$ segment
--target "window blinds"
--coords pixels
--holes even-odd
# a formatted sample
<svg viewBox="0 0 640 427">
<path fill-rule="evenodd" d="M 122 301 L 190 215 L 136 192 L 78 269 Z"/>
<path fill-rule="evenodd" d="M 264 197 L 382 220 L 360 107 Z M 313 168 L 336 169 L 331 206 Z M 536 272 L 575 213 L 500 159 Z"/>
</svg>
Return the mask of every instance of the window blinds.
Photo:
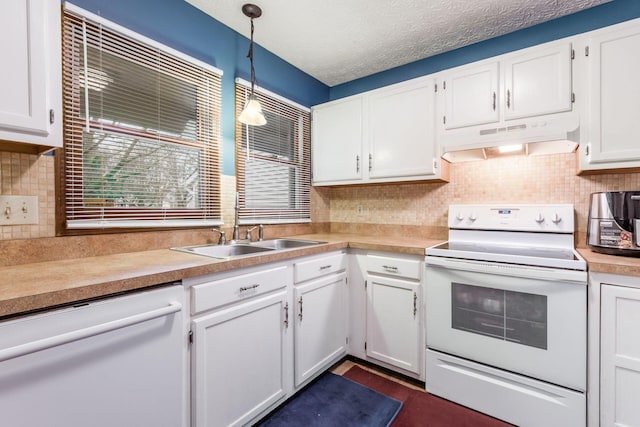
<svg viewBox="0 0 640 427">
<path fill-rule="evenodd" d="M 240 222 L 244 224 L 294 223 L 310 221 L 310 110 L 287 101 L 280 97 L 258 90 L 255 94 L 262 106 L 267 122 L 265 126 L 249 126 L 236 122 L 236 174 L 240 205 Z M 237 80 L 235 97 L 236 101 L 236 117 L 240 114 L 250 94 L 250 87 Z"/>
<path fill-rule="evenodd" d="M 145 42 L 142 36 L 131 37 L 131 32 L 114 30 L 117 26 L 96 22 L 74 11 L 65 10 L 63 21 L 63 78 L 65 123 L 64 130 L 64 203 L 67 228 L 155 227 L 199 226 L 220 224 L 220 133 L 221 73 L 198 62 Z"/>
</svg>

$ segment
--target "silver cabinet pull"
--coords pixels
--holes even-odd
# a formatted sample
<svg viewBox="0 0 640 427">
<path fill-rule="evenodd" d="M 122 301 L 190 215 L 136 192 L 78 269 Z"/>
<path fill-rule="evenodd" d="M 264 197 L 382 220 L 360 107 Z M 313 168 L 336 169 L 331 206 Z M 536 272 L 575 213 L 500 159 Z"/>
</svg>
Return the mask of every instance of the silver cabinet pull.
<svg viewBox="0 0 640 427">
<path fill-rule="evenodd" d="M 360 169 L 360 158 L 358 154 L 356 157 L 356 172 L 359 173 Z"/>
<path fill-rule="evenodd" d="M 510 108 L 511 104 L 510 99 L 510 91 L 508 88 L 507 93 L 507 108 Z"/>
<path fill-rule="evenodd" d="M 322 271 L 328 269 L 329 269 L 333 266 L 331 265 L 323 265 L 322 267 L 321 265 L 319 269 Z"/>
<path fill-rule="evenodd" d="M 372 156 L 373 155 L 369 154 L 369 160 L 368 169 L 370 173 L 372 169 Z"/>
<path fill-rule="evenodd" d="M 242 293 L 243 292 L 244 292 L 258 288 L 261 285 L 257 284 L 252 284 L 254 285 L 244 287 L 240 287 L 239 291 Z"/>
<path fill-rule="evenodd" d="M 413 316 L 416 317 L 417 311 L 417 294 L 415 291 L 413 294 Z"/>
<path fill-rule="evenodd" d="M 398 272 L 398 268 L 397 266 L 393 266 L 383 265 L 382 267 L 386 270 L 390 271 L 391 272 L 396 273 Z"/>
<path fill-rule="evenodd" d="M 284 322 L 285 328 L 288 328 L 289 324 L 289 309 L 288 302 L 286 302 L 284 308 L 285 314 L 285 318 Z"/>
<path fill-rule="evenodd" d="M 52 109 L 50 109 L 49 114 L 49 121 L 52 126 L 55 122 L 55 111 Z"/>
<path fill-rule="evenodd" d="M 493 111 L 496 111 L 496 92 L 493 92 L 493 100 L 492 105 Z"/>
<path fill-rule="evenodd" d="M 301 295 L 298 302 L 299 306 L 299 312 L 298 316 L 300 321 L 302 321 L 303 317 L 303 299 Z"/>
</svg>

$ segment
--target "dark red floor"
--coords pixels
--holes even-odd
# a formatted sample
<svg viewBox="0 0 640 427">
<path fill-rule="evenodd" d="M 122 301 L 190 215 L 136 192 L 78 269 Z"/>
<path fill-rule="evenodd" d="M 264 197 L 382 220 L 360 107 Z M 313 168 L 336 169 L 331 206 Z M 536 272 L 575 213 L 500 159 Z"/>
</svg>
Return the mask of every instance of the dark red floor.
<svg viewBox="0 0 640 427">
<path fill-rule="evenodd" d="M 508 427 L 512 425 L 430 394 L 409 388 L 403 385 L 370 372 L 355 365 L 345 373 L 345 377 L 388 396 L 403 402 L 403 408 L 390 426 L 394 427 Z"/>
</svg>

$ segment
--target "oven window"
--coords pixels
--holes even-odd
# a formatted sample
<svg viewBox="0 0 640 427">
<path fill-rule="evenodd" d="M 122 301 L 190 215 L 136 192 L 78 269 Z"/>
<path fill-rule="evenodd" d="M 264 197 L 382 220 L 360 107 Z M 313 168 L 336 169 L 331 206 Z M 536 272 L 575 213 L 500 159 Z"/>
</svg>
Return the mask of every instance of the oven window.
<svg viewBox="0 0 640 427">
<path fill-rule="evenodd" d="M 520 292 L 509 291 L 457 283 L 452 283 L 452 328 L 496 338 L 529 346 L 547 350 L 547 296 Z"/>
</svg>

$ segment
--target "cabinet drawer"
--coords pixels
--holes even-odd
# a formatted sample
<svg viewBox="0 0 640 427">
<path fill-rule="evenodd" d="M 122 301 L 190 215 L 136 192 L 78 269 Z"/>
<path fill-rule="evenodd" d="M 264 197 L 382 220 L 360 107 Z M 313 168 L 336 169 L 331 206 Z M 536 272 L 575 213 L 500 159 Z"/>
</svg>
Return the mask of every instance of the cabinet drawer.
<svg viewBox="0 0 640 427">
<path fill-rule="evenodd" d="M 244 274 L 234 277 L 217 280 L 193 286 L 191 294 L 192 298 L 192 314 L 196 314 L 217 307 L 266 293 L 286 286 L 287 280 L 286 266 L 282 266 L 275 268 Z"/>
<path fill-rule="evenodd" d="M 332 273 L 345 270 L 346 268 L 346 255 L 342 253 L 337 254 L 309 260 L 295 263 L 294 268 L 294 280 L 296 283 L 301 282 Z"/>
<path fill-rule="evenodd" d="M 415 260 L 382 256 L 368 255 L 367 258 L 367 271 L 371 273 L 376 273 L 395 276 L 408 278 L 418 280 L 421 278 L 422 266 L 420 260 Z"/>
</svg>

